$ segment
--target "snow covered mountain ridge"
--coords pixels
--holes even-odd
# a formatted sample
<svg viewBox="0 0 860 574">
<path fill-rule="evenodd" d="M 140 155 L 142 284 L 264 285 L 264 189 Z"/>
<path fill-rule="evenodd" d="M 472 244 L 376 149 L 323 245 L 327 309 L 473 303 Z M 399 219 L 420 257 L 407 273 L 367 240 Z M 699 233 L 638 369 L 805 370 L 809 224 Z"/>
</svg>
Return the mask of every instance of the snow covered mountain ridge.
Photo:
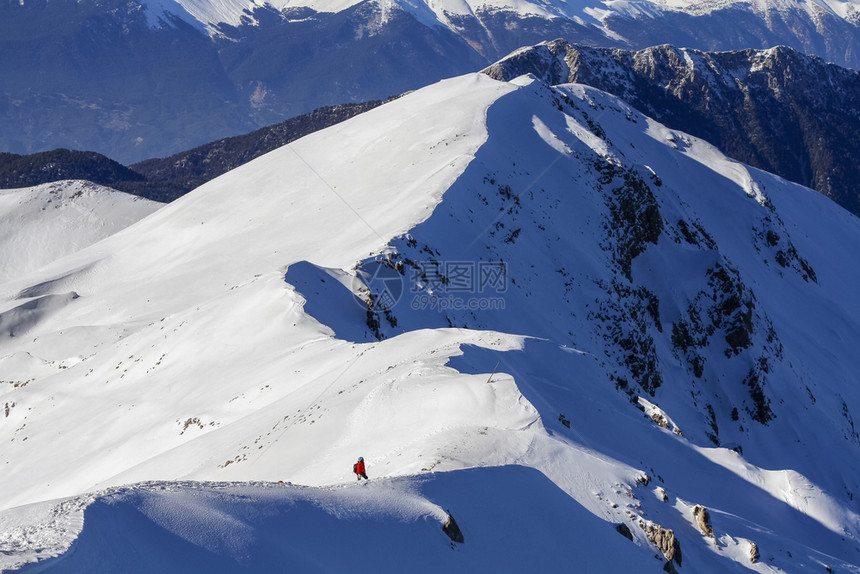
<svg viewBox="0 0 860 574">
<path fill-rule="evenodd" d="M 743 0 L 641 0 L 632 2 L 616 3 L 597 0 L 580 0 L 576 2 L 520 0 L 437 0 L 430 2 L 426 0 L 375 0 L 381 11 L 383 24 L 392 9 L 409 12 L 428 25 L 452 25 L 460 17 L 474 17 L 480 13 L 505 12 L 524 17 L 583 19 L 599 24 L 604 17 L 611 14 L 635 17 L 669 11 L 700 15 L 735 7 L 748 8 L 761 15 L 766 15 L 769 11 L 784 12 L 804 11 L 813 19 L 825 13 L 856 23 L 860 17 L 860 1 L 818 0 L 787 1 L 758 0 L 754 2 Z M 278 0 L 263 2 L 244 0 L 231 0 L 219 3 L 196 0 L 180 0 L 168 2 L 151 1 L 147 4 L 152 14 L 169 13 L 179 16 L 185 13 L 193 17 L 197 24 L 213 27 L 220 23 L 238 25 L 258 8 L 269 6 L 279 11 L 286 11 L 309 8 L 317 12 L 341 12 L 367 0 Z"/>
<path fill-rule="evenodd" d="M 436 561 L 464 568 L 505 549 L 496 515 L 467 501 L 477 494 L 534 525 L 548 514 L 591 566 L 606 560 L 604 571 L 675 569 L 702 572 L 804 572 L 824 568 L 858 573 L 860 526 L 857 414 L 860 396 L 852 383 L 860 366 L 860 275 L 849 262 L 860 247 L 859 220 L 810 190 L 731 160 L 700 139 L 666 128 L 615 97 L 579 84 L 551 87 L 527 75 L 505 83 L 475 73 L 430 86 L 274 151 L 218 178 L 100 242 L 0 285 L 0 320 L 15 334 L 0 337 L 3 419 L 0 423 L 2 524 L 44 521 L 61 502 L 50 501 L 142 481 L 285 481 L 318 488 L 318 500 L 352 480 L 350 465 L 361 454 L 375 485 L 426 480 L 440 487 L 417 497 L 462 517 L 466 543 L 427 551 Z M 210 494 L 161 498 L 165 513 L 146 488 L 102 493 L 90 506 L 96 538 L 107 539 L 111 517 L 142 516 L 135 533 L 172 532 L 189 546 L 207 547 L 173 518 L 184 507 L 198 508 L 208 519 L 260 529 L 256 502 L 269 496 L 255 491 L 246 515 L 233 497 Z M 287 525 L 292 487 L 276 487 L 278 526 Z M 557 552 L 522 546 L 531 565 L 556 565 Z M 346 533 L 326 552 L 330 565 L 350 550 Z M 5 548 L 4 561 L 37 556 L 27 544 Z M 569 516 L 588 517 L 592 538 L 579 538 Z M 518 483 L 533 497 L 518 505 L 509 494 Z M 418 516 L 414 536 L 436 542 Z M 548 502 L 565 500 L 567 513 L 548 513 Z M 85 521 L 79 549 L 92 543 Z M 230 559 L 242 563 L 243 541 Z M 262 552 L 270 557 L 288 537 Z"/>
<path fill-rule="evenodd" d="M 550 84 L 578 82 L 612 93 L 660 122 L 711 142 L 733 158 L 818 190 L 853 213 L 860 214 L 860 194 L 857 189 L 860 168 L 854 160 L 860 152 L 860 72 L 842 68 L 783 46 L 764 50 L 706 52 L 664 45 L 636 51 L 572 45 L 561 39 L 518 50 L 485 70 L 492 78 L 508 80 L 530 72 Z"/>
</svg>

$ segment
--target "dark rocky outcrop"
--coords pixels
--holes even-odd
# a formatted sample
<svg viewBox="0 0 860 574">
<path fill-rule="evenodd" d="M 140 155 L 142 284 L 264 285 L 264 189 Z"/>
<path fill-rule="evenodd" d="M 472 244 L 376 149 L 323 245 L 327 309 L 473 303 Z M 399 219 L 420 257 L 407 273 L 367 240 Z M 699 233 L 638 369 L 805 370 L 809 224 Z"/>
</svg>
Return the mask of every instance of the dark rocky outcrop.
<svg viewBox="0 0 860 574">
<path fill-rule="evenodd" d="M 693 510 L 693 513 L 699 528 L 705 536 L 715 539 L 714 531 L 710 521 L 710 516 L 708 511 L 704 506 L 696 505 Z"/>
<path fill-rule="evenodd" d="M 464 537 L 458 525 L 450 512 L 447 516 L 446 522 L 443 524 L 442 529 L 445 533 L 453 542 L 460 543 L 464 543 Z"/>
<path fill-rule="evenodd" d="M 750 551 L 750 562 L 754 564 L 759 562 L 760 556 L 759 550 L 757 544 L 751 542 Z"/>
<path fill-rule="evenodd" d="M 619 523 L 621 524 L 616 525 L 615 530 L 620 534 L 629 540 L 633 541 L 633 537 L 632 533 L 627 525 L 623 523 Z"/>
<path fill-rule="evenodd" d="M 673 561 L 680 567 L 682 564 L 682 556 L 680 543 L 675 536 L 673 531 L 665 528 L 658 524 L 641 522 L 640 527 L 644 530 L 649 541 L 653 542 L 669 563 Z"/>
</svg>

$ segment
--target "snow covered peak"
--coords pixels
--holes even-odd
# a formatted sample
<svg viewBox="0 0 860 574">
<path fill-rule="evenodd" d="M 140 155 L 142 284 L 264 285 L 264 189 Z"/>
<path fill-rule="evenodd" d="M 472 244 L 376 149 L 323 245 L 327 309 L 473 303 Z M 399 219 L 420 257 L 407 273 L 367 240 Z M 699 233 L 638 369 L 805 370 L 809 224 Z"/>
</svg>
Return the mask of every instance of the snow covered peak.
<svg viewBox="0 0 860 574">
<path fill-rule="evenodd" d="M 151 26 L 158 26 L 171 17 L 176 17 L 201 29 L 211 30 L 219 23 L 239 24 L 244 16 L 258 6 L 254 0 L 146 0 L 142 3 L 146 6 L 147 19 Z"/>
<path fill-rule="evenodd" d="M 860 249 L 860 223 L 821 195 L 726 158 L 710 145 L 657 123 L 613 96 L 576 83 L 553 88 L 529 76 L 504 83 L 473 73 L 430 86 L 287 145 L 218 178 L 115 235 L 39 269 L 0 284 L 0 399 L 5 415 L 0 431 L 4 517 L 39 514 L 13 507 L 143 481 L 215 481 L 220 483 L 285 481 L 337 492 L 355 481 L 349 469 L 360 454 L 373 481 L 443 481 L 450 489 L 413 498 L 418 507 L 466 511 L 476 545 L 443 555 L 466 570 L 465 561 L 499 552 L 501 527 L 467 501 L 477 482 L 510 477 L 539 489 L 513 502 L 506 489 L 483 491 L 500 509 L 569 532 L 572 545 L 628 548 L 644 569 L 664 567 L 654 556 L 697 572 L 743 572 L 756 544 L 772 571 L 803 572 L 822 562 L 850 572 L 860 546 L 858 436 L 854 421 L 860 402 L 853 380 L 860 367 L 860 276 L 849 262 Z M 236 511 L 235 500 L 210 492 L 187 495 L 181 489 L 161 518 L 176 516 L 175 505 L 221 524 Z M 587 539 L 569 521 L 545 518 L 546 500 L 563 501 L 595 526 Z M 122 492 L 113 511 L 127 521 L 153 495 L 146 488 Z M 257 489 L 252 494 L 285 506 L 292 492 Z M 175 525 L 169 529 L 194 547 L 209 544 Z M 95 501 L 93 527 L 111 509 Z M 392 497 L 382 497 L 371 514 L 384 513 Z M 51 502 L 40 517 L 62 515 Z M 249 546 L 224 548 L 234 558 Z"/>
<path fill-rule="evenodd" d="M 30 188 L 0 191 L 0 283 L 34 271 L 40 267 L 64 256 L 73 253 L 113 234 L 156 211 L 162 205 L 83 181 L 62 181 Z"/>
</svg>

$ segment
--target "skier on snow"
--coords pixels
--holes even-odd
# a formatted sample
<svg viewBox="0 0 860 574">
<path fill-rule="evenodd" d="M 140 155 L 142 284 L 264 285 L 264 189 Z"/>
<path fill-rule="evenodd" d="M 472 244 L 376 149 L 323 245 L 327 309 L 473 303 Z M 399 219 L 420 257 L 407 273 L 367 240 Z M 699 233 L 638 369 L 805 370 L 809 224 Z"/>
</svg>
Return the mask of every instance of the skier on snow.
<svg viewBox="0 0 860 574">
<path fill-rule="evenodd" d="M 361 478 L 368 480 L 368 477 L 365 470 L 365 465 L 363 457 L 359 457 L 357 462 L 354 464 L 353 471 L 357 476 L 357 480 L 361 481 Z"/>
</svg>

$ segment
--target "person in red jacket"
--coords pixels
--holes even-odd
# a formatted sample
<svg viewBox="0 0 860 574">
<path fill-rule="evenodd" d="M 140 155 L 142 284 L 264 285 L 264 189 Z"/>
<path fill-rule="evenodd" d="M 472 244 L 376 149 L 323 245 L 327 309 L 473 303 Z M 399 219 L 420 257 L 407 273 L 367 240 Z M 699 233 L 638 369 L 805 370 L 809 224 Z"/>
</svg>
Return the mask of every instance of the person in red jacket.
<svg viewBox="0 0 860 574">
<path fill-rule="evenodd" d="M 359 457 L 357 462 L 354 465 L 354 472 L 357 476 L 357 480 L 361 481 L 361 478 L 368 479 L 365 468 L 365 464 L 363 458 L 364 457 Z"/>
</svg>

